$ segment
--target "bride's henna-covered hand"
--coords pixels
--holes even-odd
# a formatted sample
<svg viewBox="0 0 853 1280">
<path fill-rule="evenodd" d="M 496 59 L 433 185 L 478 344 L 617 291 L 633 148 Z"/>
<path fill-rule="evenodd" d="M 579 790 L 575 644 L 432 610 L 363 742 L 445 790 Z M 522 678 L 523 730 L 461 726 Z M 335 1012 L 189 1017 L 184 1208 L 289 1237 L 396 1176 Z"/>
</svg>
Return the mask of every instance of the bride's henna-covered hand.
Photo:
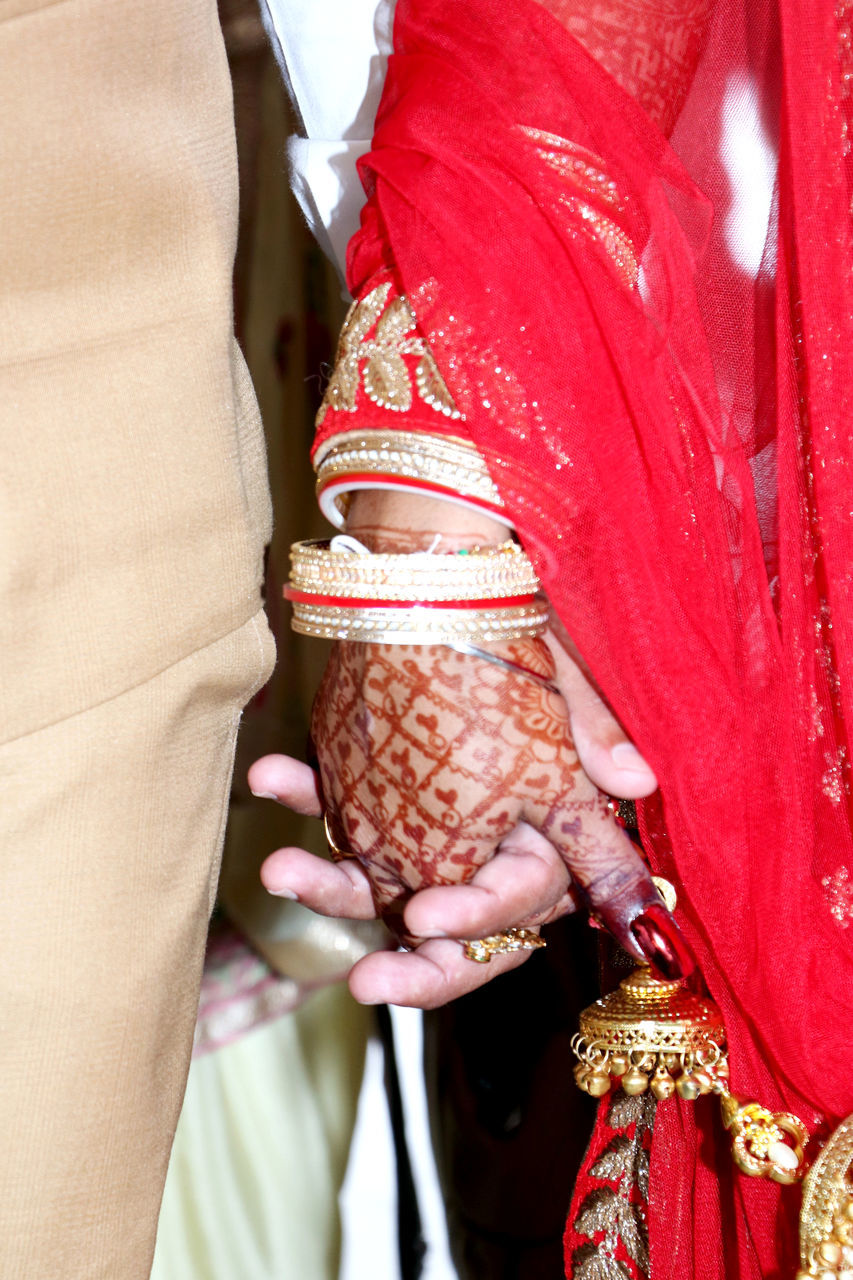
<svg viewBox="0 0 853 1280">
<path fill-rule="evenodd" d="M 563 698 L 547 693 L 525 679 L 479 664 L 475 683 L 469 687 L 474 659 L 435 649 L 406 652 L 358 645 L 341 646 L 332 662 L 317 710 L 321 755 L 327 755 L 325 792 L 341 819 L 340 842 L 351 832 L 353 847 L 363 854 L 372 847 L 380 856 L 369 880 L 364 861 L 349 858 L 335 864 L 297 848 L 280 849 L 267 859 L 261 875 L 270 892 L 296 898 L 325 915 L 364 918 L 375 914 L 374 891 L 384 906 L 422 883 L 434 885 L 412 893 L 403 912 L 409 936 L 429 939 L 407 953 L 377 952 L 355 964 L 349 983 L 358 1000 L 434 1007 L 464 994 L 528 958 L 528 951 L 496 956 L 487 966 L 471 963 L 453 938 L 485 937 L 514 925 L 543 923 L 575 908 L 580 884 L 592 908 L 629 950 L 638 950 L 630 928 L 651 904 L 653 914 L 662 910 L 643 863 L 607 812 L 593 782 L 624 799 L 651 794 L 657 782 L 596 691 L 564 632 L 547 636 L 551 656 L 540 642 L 503 648 L 504 655 L 554 675 Z M 347 529 L 376 552 L 435 549 L 437 530 L 443 552 L 502 540 L 507 531 L 480 515 L 429 499 L 368 491 L 355 494 Z M 319 778 L 308 766 L 284 756 L 266 756 L 250 768 L 251 790 L 313 817 L 322 815 Z M 414 709 L 413 747 L 392 739 L 387 712 L 400 723 L 400 708 L 418 689 L 425 706 Z M 416 796 L 406 803 L 407 813 L 389 808 L 403 773 L 390 756 L 402 757 L 407 747 Z M 434 694 L 451 713 L 443 728 L 423 683 L 435 660 L 444 664 Z M 334 719 L 358 725 L 360 738 L 338 734 L 346 757 L 341 781 L 336 778 Z M 389 861 L 383 861 L 372 783 L 392 829 Z M 663 948 L 671 956 L 679 951 L 674 921 L 663 921 Z M 662 942 L 659 931 L 638 928 L 650 960 Z M 466 732 L 473 710 L 462 695 L 462 671 L 481 720 L 475 732 Z M 425 823 L 417 814 L 430 788 L 436 804 Z M 441 739 L 463 745 L 453 764 L 440 748 Z M 414 661 L 396 694 L 392 693 L 401 662 Z M 482 864 L 472 875 L 466 863 L 471 852 Z M 364 705 L 355 694 L 374 680 Z M 353 761 L 354 752 L 364 757 L 359 780 Z M 396 768 L 391 788 L 381 769 Z M 350 694 L 334 682 L 346 673 Z M 571 725 L 580 759 L 575 754 L 566 726 Z M 343 823 L 351 807 L 355 826 Z"/>
<path fill-rule="evenodd" d="M 465 883 L 524 822 L 558 850 L 571 876 L 571 884 L 537 924 L 571 910 L 578 890 L 624 945 L 636 951 L 629 923 L 658 898 L 643 863 L 607 809 L 606 800 L 582 771 L 569 732 L 569 712 L 563 698 L 535 681 L 441 646 L 394 646 L 343 642 L 335 648 L 315 703 L 312 731 L 320 766 L 323 796 L 336 845 L 352 852 L 368 876 L 377 910 L 411 943 L 417 940 L 401 923 L 402 912 L 413 893 L 429 886 Z M 543 641 L 527 640 L 491 648 L 509 660 L 553 680 L 554 663 Z M 529 922 L 505 918 L 501 928 Z"/>
</svg>

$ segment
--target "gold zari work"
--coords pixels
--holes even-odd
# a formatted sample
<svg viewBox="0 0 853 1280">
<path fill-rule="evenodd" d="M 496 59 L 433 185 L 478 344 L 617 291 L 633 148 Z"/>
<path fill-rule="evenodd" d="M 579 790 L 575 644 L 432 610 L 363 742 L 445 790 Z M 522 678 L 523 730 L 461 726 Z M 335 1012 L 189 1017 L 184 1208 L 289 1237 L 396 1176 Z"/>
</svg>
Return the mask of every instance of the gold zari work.
<svg viewBox="0 0 853 1280">
<path fill-rule="evenodd" d="M 646 1213 L 649 1193 L 649 1172 L 650 1154 L 644 1138 L 654 1128 L 655 1102 L 652 1096 L 632 1097 L 616 1092 L 610 1102 L 607 1123 L 615 1129 L 633 1131 L 616 1133 L 590 1169 L 590 1178 L 603 1184 L 590 1192 L 581 1203 L 572 1226 L 575 1233 L 589 1239 L 573 1252 L 571 1274 L 578 1280 L 630 1280 L 630 1271 L 616 1255 L 620 1245 L 642 1276 L 649 1275 L 649 1251 Z"/>
<path fill-rule="evenodd" d="M 572 191 L 560 197 L 560 205 L 571 215 L 567 227 L 571 234 L 580 233 L 597 244 L 614 264 L 624 284 L 631 288 L 636 285 L 639 275 L 639 263 L 632 241 L 615 219 L 602 211 L 598 206 L 603 204 L 617 214 L 622 209 L 622 199 L 615 182 L 601 167 L 601 160 L 584 147 L 549 132 L 522 126 L 522 132 L 536 144 L 536 154 L 545 165 L 562 176 Z"/>
<path fill-rule="evenodd" d="M 416 332 L 416 318 L 406 298 L 399 295 L 388 301 L 391 285 L 385 282 L 352 304 L 341 332 L 334 369 L 316 420 L 318 428 L 329 409 L 354 413 L 358 389 L 361 384 L 368 397 L 381 408 L 395 412 L 407 412 L 412 406 L 415 393 L 430 408 L 448 418 L 459 420 L 462 416 L 456 408 L 426 342 Z M 418 357 L 413 377 L 406 356 Z"/>
<path fill-rule="evenodd" d="M 314 460 L 318 492 L 337 480 L 352 475 L 400 476 L 451 491 L 458 496 L 502 510 L 504 504 L 481 455 L 472 444 L 460 438 L 415 431 L 384 431 L 366 430 L 336 434 L 319 448 Z M 341 521 L 345 514 L 338 496 L 334 504 Z"/>
</svg>

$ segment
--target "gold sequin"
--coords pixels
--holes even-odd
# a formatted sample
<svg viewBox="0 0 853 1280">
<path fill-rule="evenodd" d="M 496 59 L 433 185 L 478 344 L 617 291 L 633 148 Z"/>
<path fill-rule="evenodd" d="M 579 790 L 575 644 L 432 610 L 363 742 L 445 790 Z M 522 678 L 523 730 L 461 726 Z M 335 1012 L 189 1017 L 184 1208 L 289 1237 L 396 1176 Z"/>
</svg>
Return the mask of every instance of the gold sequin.
<svg viewBox="0 0 853 1280">
<path fill-rule="evenodd" d="M 853 878 L 848 867 L 841 865 L 833 874 L 823 877 L 821 883 L 826 893 L 832 915 L 842 928 L 848 928 L 853 918 Z"/>
<path fill-rule="evenodd" d="M 617 214 L 623 210 L 625 202 L 615 182 L 602 167 L 599 158 L 582 146 L 554 134 L 524 126 L 522 130 L 535 144 L 536 155 L 546 166 L 561 175 L 573 192 L 559 196 L 559 203 L 569 214 L 567 229 L 571 235 L 581 234 L 598 245 L 615 265 L 622 280 L 630 288 L 636 287 L 639 276 L 639 264 L 632 241 L 615 220 L 597 207 L 602 204 Z"/>
</svg>

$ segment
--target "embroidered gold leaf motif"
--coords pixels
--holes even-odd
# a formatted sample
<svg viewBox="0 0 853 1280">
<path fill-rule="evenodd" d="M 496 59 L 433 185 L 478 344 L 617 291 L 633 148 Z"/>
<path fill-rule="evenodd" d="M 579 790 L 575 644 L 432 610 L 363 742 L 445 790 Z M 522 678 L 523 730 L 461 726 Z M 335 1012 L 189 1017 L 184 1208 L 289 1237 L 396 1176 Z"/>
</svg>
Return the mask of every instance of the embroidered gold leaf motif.
<svg viewBox="0 0 853 1280">
<path fill-rule="evenodd" d="M 347 354 L 357 354 L 358 345 L 363 342 L 371 328 L 376 324 L 382 314 L 391 285 L 386 283 L 377 287 L 351 307 L 341 335 L 341 341 L 345 348 Z"/>
<path fill-rule="evenodd" d="M 381 315 L 390 289 L 390 284 L 386 283 L 373 290 L 361 300 L 353 303 L 348 312 L 339 338 L 334 368 L 316 419 L 317 427 L 321 424 L 327 411 L 331 408 L 350 412 L 354 411 L 359 378 L 359 349 L 367 334 Z"/>
<path fill-rule="evenodd" d="M 613 1094 L 607 1119 L 607 1123 L 611 1128 L 619 1130 L 627 1129 L 632 1123 L 639 1122 L 646 1124 L 652 1124 L 654 1115 L 655 1101 L 652 1095 L 631 1096 L 618 1089 Z"/>
<path fill-rule="evenodd" d="M 628 1254 L 640 1270 L 648 1274 L 649 1266 L 649 1258 L 648 1241 L 646 1225 L 642 1219 L 640 1206 L 634 1204 L 626 1198 L 620 1196 L 616 1207 L 619 1237 Z"/>
<path fill-rule="evenodd" d="M 582 1245 L 572 1256 L 572 1275 L 578 1280 L 631 1280 L 628 1270 L 622 1263 L 591 1243 Z"/>
<path fill-rule="evenodd" d="M 622 202 L 617 185 L 602 167 L 602 160 L 586 148 L 553 133 L 522 126 L 522 131 L 532 140 L 540 144 L 536 149 L 539 157 L 550 168 L 565 178 L 567 182 L 573 183 L 585 194 L 595 196 L 603 202 L 618 209 Z"/>
<path fill-rule="evenodd" d="M 632 1203 L 626 1195 L 607 1186 L 595 1190 L 586 1198 L 574 1223 L 574 1228 L 578 1234 L 594 1237 L 598 1233 L 603 1234 L 605 1243 L 611 1251 L 619 1241 L 641 1271 L 648 1273 L 649 1261 L 647 1233 L 641 1207 Z"/>
<path fill-rule="evenodd" d="M 534 142 L 536 155 L 543 164 L 560 175 L 568 189 L 557 201 L 569 212 L 570 218 L 566 230 L 572 235 L 582 235 L 603 250 L 628 288 L 634 288 L 639 278 L 639 265 L 632 241 L 619 224 L 601 208 L 611 209 L 617 214 L 624 211 L 625 202 L 615 182 L 607 173 L 600 158 L 576 143 L 551 133 L 522 126 L 522 131 Z"/>
<path fill-rule="evenodd" d="M 426 343 L 416 332 L 416 318 L 406 298 L 402 295 L 387 301 L 391 286 L 386 283 L 377 287 L 350 308 L 340 336 L 335 363 L 316 421 L 319 428 L 329 410 L 355 412 L 359 382 L 362 377 L 366 395 L 380 407 L 397 412 L 404 412 L 411 408 L 414 396 L 412 374 L 403 356 L 419 357 L 414 380 L 420 398 L 433 409 L 447 417 L 461 419 Z"/>
<path fill-rule="evenodd" d="M 460 416 L 444 380 L 428 348 L 418 363 L 416 370 L 416 384 L 421 398 L 432 407 L 446 416 L 458 419 Z"/>
<path fill-rule="evenodd" d="M 560 197 L 559 203 L 569 212 L 571 219 L 567 227 L 570 234 L 580 234 L 600 247 L 614 265 L 626 286 L 633 289 L 639 279 L 639 263 L 630 239 L 614 221 L 586 203 L 573 197 Z"/>
<path fill-rule="evenodd" d="M 637 1186 L 640 1194 L 645 1202 L 648 1203 L 649 1195 L 650 1153 L 645 1147 L 640 1146 L 637 1153 L 636 1176 Z"/>
<path fill-rule="evenodd" d="M 595 1189 L 584 1201 L 575 1221 L 575 1229 L 578 1233 L 592 1237 L 600 1231 L 612 1235 L 618 1223 L 619 1193 L 607 1186 Z"/>
<path fill-rule="evenodd" d="M 399 342 L 416 327 L 415 317 L 406 299 L 401 295 L 392 300 L 379 319 L 376 328 L 376 342 L 384 346 L 388 344 L 393 345 Z"/>
<path fill-rule="evenodd" d="M 412 399 L 411 384 L 407 367 L 403 359 L 391 351 L 381 350 L 372 355 L 365 365 L 363 377 L 365 390 L 370 399 L 381 407 L 405 413 L 411 407 Z"/>
<path fill-rule="evenodd" d="M 594 1178 L 617 1181 L 622 1178 L 633 1176 L 636 1150 L 636 1145 L 630 1138 L 623 1134 L 617 1134 L 589 1171 Z"/>
</svg>

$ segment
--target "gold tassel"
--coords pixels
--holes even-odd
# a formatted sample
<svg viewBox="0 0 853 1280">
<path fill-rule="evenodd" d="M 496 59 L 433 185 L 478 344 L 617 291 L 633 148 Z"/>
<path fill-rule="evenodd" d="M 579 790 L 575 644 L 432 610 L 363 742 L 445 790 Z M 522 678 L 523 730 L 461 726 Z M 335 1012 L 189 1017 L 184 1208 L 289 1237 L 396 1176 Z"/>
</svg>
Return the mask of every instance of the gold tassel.
<svg viewBox="0 0 853 1280">
<path fill-rule="evenodd" d="M 580 1015 L 580 1030 L 572 1044 L 579 1061 L 574 1074 L 579 1087 L 594 1097 L 604 1097 L 614 1086 L 635 1097 L 648 1091 L 660 1102 L 676 1094 L 688 1102 L 712 1092 L 720 1097 L 723 1122 L 732 1137 L 732 1156 L 738 1167 L 749 1176 L 764 1177 L 786 1185 L 803 1178 L 808 1131 L 803 1123 L 791 1113 L 772 1113 L 757 1102 L 737 1100 L 728 1088 L 729 1070 L 722 1013 L 713 1001 L 692 994 L 681 981 L 666 981 L 653 977 L 647 965 L 639 965 L 612 993 L 590 1006 Z M 654 878 L 670 910 L 675 906 L 673 886 Z"/>
</svg>

